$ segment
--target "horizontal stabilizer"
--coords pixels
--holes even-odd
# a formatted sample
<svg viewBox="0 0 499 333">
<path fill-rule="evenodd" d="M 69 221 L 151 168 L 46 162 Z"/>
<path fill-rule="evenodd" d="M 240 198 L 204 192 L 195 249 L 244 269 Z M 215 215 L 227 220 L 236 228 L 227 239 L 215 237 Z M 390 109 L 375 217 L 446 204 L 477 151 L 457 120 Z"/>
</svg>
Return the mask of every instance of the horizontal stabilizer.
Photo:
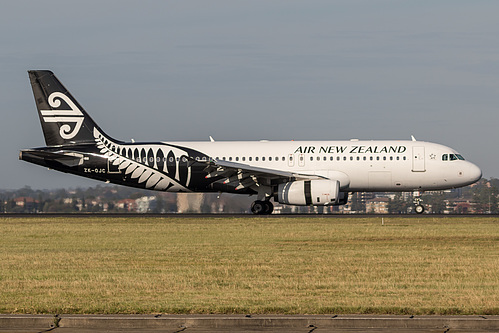
<svg viewBox="0 0 499 333">
<path fill-rule="evenodd" d="M 40 150 L 21 150 L 19 157 L 20 160 L 33 161 L 33 160 L 53 161 L 57 162 L 69 167 L 74 167 L 83 164 L 84 158 L 83 154 L 72 152 L 63 152 L 65 151 L 52 152 Z"/>
</svg>

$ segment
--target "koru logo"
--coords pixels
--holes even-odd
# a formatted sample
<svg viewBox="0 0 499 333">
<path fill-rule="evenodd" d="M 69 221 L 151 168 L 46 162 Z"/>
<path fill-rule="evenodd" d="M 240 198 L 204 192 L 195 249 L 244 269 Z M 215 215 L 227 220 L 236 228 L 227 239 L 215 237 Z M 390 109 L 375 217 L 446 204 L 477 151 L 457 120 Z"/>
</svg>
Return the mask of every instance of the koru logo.
<svg viewBox="0 0 499 333">
<path fill-rule="evenodd" d="M 53 122 L 58 123 L 65 123 L 60 128 L 59 134 L 64 139 L 72 139 L 77 135 L 82 125 L 84 118 L 83 114 L 75 104 L 67 96 L 60 92 L 53 92 L 48 98 L 48 104 L 53 108 L 60 108 L 62 99 L 70 108 L 70 110 L 40 110 L 42 116 L 44 121 L 49 123 Z M 75 124 L 73 130 L 71 130 L 71 126 L 67 123 Z"/>
</svg>

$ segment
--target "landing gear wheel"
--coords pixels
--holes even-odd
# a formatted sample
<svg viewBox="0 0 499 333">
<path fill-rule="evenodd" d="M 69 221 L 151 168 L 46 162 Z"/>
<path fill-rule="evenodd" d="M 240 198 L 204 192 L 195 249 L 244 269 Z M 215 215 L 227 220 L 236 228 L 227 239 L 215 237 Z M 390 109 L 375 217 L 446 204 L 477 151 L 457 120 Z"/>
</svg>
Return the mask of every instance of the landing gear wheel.
<svg viewBox="0 0 499 333">
<path fill-rule="evenodd" d="M 269 201 L 264 201 L 265 206 L 265 210 L 264 214 L 267 215 L 273 214 L 272 213 L 274 208 L 273 204 Z"/>
<path fill-rule="evenodd" d="M 252 213 L 258 215 L 267 215 L 272 213 L 273 211 L 273 204 L 269 201 L 265 201 L 257 200 L 252 203 L 251 208 Z"/>
<path fill-rule="evenodd" d="M 423 205 L 419 205 L 415 206 L 415 211 L 417 214 L 421 214 L 423 213 L 425 209 Z"/>
<path fill-rule="evenodd" d="M 422 204 L 423 200 L 421 199 L 422 191 L 418 190 L 414 191 L 413 195 L 414 201 L 413 199 L 414 206 L 415 204 L 414 210 L 417 214 L 421 214 L 423 213 L 425 209 L 423 205 Z"/>
<path fill-rule="evenodd" d="M 265 210 L 266 206 L 263 201 L 257 200 L 252 203 L 251 208 L 252 213 L 258 215 L 262 215 Z"/>
</svg>

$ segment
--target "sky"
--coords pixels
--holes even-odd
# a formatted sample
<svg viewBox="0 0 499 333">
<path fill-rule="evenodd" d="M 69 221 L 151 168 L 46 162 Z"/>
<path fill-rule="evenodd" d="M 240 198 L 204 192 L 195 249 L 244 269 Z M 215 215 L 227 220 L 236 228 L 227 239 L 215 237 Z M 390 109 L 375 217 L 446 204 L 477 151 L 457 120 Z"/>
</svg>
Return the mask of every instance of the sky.
<svg viewBox="0 0 499 333">
<path fill-rule="evenodd" d="M 412 134 L 419 140 L 440 143 L 451 147 L 482 168 L 484 177 L 499 177 L 498 131 L 499 117 L 499 1 L 486 1 L 314 0 L 117 1 L 20 1 L 5 2 L 0 13 L 0 95 L 2 120 L 0 124 L 0 188 L 13 189 L 29 186 L 35 189 L 70 188 L 98 185 L 95 181 L 53 171 L 18 160 L 19 149 L 44 146 L 44 142 L 27 74 L 30 69 L 51 69 L 104 131 L 117 139 L 142 141 L 175 141 L 208 140 L 210 135 L 217 140 L 320 140 L 377 139 L 409 140 Z"/>
</svg>

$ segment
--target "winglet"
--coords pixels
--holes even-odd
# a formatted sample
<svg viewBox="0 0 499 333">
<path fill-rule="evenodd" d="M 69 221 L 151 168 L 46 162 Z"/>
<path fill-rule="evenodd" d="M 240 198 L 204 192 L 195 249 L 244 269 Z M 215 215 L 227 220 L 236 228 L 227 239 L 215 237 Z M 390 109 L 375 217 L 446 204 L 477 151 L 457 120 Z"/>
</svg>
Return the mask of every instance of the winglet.
<svg viewBox="0 0 499 333">
<path fill-rule="evenodd" d="M 210 140 L 210 142 L 215 142 L 215 141 L 212 136 L 209 136 Z"/>
<path fill-rule="evenodd" d="M 411 140 L 413 141 L 417 141 L 415 137 L 412 135 L 411 136 Z"/>
</svg>

